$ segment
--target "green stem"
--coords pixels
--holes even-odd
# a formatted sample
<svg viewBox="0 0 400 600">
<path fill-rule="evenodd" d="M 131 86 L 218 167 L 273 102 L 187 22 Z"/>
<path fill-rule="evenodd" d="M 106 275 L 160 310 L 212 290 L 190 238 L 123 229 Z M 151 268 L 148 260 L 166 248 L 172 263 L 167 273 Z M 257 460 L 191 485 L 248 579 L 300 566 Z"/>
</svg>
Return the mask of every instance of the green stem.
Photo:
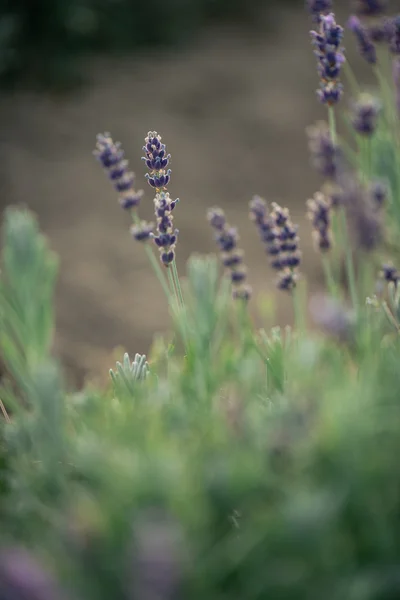
<svg viewBox="0 0 400 600">
<path fill-rule="evenodd" d="M 177 292 L 177 296 L 179 299 L 180 303 L 183 308 L 184 304 L 184 300 L 181 286 L 177 267 L 175 258 L 172 264 L 172 270 L 175 286 Z"/>
<path fill-rule="evenodd" d="M 331 137 L 333 143 L 336 144 L 337 138 L 336 127 L 336 123 L 335 112 L 333 106 L 329 106 L 328 109 L 329 122 L 329 126 Z"/>
<path fill-rule="evenodd" d="M 326 256 L 327 255 L 322 255 L 322 261 L 326 282 L 328 289 L 329 293 L 336 299 L 338 299 L 340 294 L 338 285 L 336 283 L 335 278 L 333 274 L 331 266 L 330 257 Z"/>
<path fill-rule="evenodd" d="M 168 281 L 174 297 L 178 304 L 179 306 L 178 299 L 177 291 L 176 289 L 174 280 L 172 270 L 169 266 L 167 269 L 167 271 Z"/>
<path fill-rule="evenodd" d="M 345 253 L 346 268 L 347 276 L 349 287 L 350 295 L 353 307 L 356 312 L 358 308 L 358 297 L 356 285 L 356 281 L 355 274 L 352 249 L 350 242 L 348 238 L 347 223 L 346 213 L 344 207 L 340 207 L 340 212 L 341 222 Z"/>
<path fill-rule="evenodd" d="M 171 292 L 168 287 L 164 273 L 161 267 L 160 263 L 157 259 L 152 249 L 146 241 L 144 244 L 145 251 L 149 259 L 157 278 L 158 279 L 167 298 L 168 302 L 170 302 Z M 135 211 L 132 211 L 132 217 L 135 224 L 140 228 L 141 221 L 138 215 Z"/>
</svg>

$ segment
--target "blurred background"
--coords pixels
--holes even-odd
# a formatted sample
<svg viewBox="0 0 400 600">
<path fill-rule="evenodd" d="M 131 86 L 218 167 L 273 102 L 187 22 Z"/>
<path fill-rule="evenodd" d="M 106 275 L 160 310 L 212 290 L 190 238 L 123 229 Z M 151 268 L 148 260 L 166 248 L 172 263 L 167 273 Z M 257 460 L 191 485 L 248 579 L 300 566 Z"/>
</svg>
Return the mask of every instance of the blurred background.
<svg viewBox="0 0 400 600">
<path fill-rule="evenodd" d="M 123 144 L 138 183 L 146 192 L 141 211 L 144 218 L 152 217 L 152 189 L 145 184 L 141 148 L 147 131 L 158 130 L 172 155 L 170 194 L 181 199 L 174 216 L 181 233 L 176 257 L 181 274 L 191 252 L 214 252 L 213 238 L 205 219 L 207 207 L 222 205 L 231 224 L 238 225 L 250 272 L 249 279 L 257 293 L 274 291 L 274 278 L 254 229 L 247 219 L 247 205 L 254 193 L 288 206 L 300 228 L 305 271 L 311 288 L 319 287 L 319 261 L 311 249 L 309 229 L 304 217 L 306 201 L 322 183 L 310 168 L 305 127 L 326 115 L 314 96 L 317 85 L 316 66 L 309 39 L 311 22 L 300 0 L 0 0 L 0 188 L 2 205 L 25 204 L 37 213 L 41 225 L 61 259 L 57 299 L 57 325 L 56 350 L 74 383 L 80 385 L 85 377 L 105 374 L 114 361 L 113 350 L 119 345 L 133 354 L 147 352 L 156 333 L 168 330 L 168 310 L 141 246 L 129 237 L 129 216 L 121 211 L 114 191 L 92 155 L 96 133 L 108 131 Z M 346 52 L 363 81 L 371 82 L 371 75 L 356 54 L 353 39 L 347 34 Z M 279 295 L 278 322 L 291 322 L 290 301 Z M 343 25 L 349 14 L 349 0 L 336 1 L 335 10 Z"/>
</svg>

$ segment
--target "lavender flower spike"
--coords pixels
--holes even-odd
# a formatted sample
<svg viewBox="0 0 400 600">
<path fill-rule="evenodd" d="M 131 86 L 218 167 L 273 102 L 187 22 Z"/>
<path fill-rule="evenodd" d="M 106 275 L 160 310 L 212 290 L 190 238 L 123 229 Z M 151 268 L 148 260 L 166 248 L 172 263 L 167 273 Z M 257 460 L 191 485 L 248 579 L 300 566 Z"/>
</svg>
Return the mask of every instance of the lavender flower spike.
<svg viewBox="0 0 400 600">
<path fill-rule="evenodd" d="M 374 65 L 377 61 L 376 49 L 373 43 L 369 33 L 366 27 L 361 23 L 360 19 L 356 16 L 351 16 L 348 22 L 348 27 L 354 34 L 356 38 L 361 56 L 370 64 Z"/>
<path fill-rule="evenodd" d="M 156 193 L 154 200 L 155 212 L 157 220 L 157 234 L 152 236 L 160 252 L 160 259 L 164 266 L 168 267 L 175 260 L 175 248 L 179 231 L 173 227 L 173 217 L 172 212 L 179 200 L 172 200 L 168 192 L 161 191 Z"/>
<path fill-rule="evenodd" d="M 227 222 L 224 212 L 219 208 L 215 208 L 208 211 L 208 220 L 215 233 L 215 240 L 220 250 L 222 264 L 229 273 L 232 284 L 233 290 L 232 294 L 234 298 L 246 301 L 250 299 L 252 292 L 251 286 L 246 285 L 247 271 L 244 265 L 244 252 L 237 247 L 239 238 L 236 229 L 230 226 Z"/>
<path fill-rule="evenodd" d="M 326 15 L 321 15 L 319 19 L 319 30 L 310 32 L 313 45 L 315 49 L 314 52 L 318 59 L 318 72 L 320 79 L 320 87 L 317 94 L 321 102 L 330 106 L 334 105 L 339 102 L 343 92 L 343 87 L 340 81 L 340 73 L 342 65 L 345 61 L 344 50 L 341 44 L 343 36 L 343 28 L 336 24 L 334 13 Z"/>
<path fill-rule="evenodd" d="M 270 258 L 270 264 L 273 269 L 277 271 L 279 275 L 277 285 L 279 289 L 291 291 L 295 287 L 298 277 L 297 270 L 301 260 L 301 254 L 298 248 L 298 244 L 297 227 L 293 225 L 290 219 L 289 211 L 275 203 L 272 204 L 272 211 L 269 212 L 265 200 L 256 195 L 250 203 L 250 219 L 254 222 L 258 229 L 261 241 L 263 242 L 267 254 Z"/>
<path fill-rule="evenodd" d="M 134 174 L 128 170 L 128 162 L 124 157 L 124 153 L 119 142 L 114 142 L 109 133 L 97 134 L 97 142 L 94 154 L 107 172 L 112 183 L 119 196 L 119 200 L 122 207 L 126 210 L 136 209 L 139 205 L 143 194 L 143 190 L 135 191 L 134 186 Z"/>
<path fill-rule="evenodd" d="M 166 148 L 165 144 L 161 143 L 161 137 L 157 132 L 153 131 L 154 132 L 149 132 L 145 139 L 145 146 L 142 147 L 146 155 L 142 158 L 150 172 L 145 175 L 150 186 L 158 190 L 165 189 L 170 180 L 171 170 L 167 169 L 171 156 L 172 155 L 166 153 Z"/>
</svg>

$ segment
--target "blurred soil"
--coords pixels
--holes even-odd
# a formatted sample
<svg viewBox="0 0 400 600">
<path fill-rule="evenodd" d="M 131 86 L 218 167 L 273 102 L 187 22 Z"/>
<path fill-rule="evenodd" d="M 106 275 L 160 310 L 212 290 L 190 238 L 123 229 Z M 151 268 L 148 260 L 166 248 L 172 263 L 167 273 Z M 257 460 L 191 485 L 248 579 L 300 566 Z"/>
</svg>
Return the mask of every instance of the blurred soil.
<svg viewBox="0 0 400 600">
<path fill-rule="evenodd" d="M 321 184 L 309 164 L 305 127 L 325 115 L 314 94 L 317 83 L 315 63 L 309 41 L 310 24 L 301 7 L 277 13 L 273 32 L 265 35 L 228 29 L 209 32 L 191 48 L 167 54 L 125 59 L 99 60 L 87 66 L 91 81 L 86 87 L 63 98 L 18 91 L 0 96 L 0 186 L 2 205 L 25 203 L 38 214 L 41 225 L 61 259 L 57 299 L 57 352 L 78 384 L 86 374 L 107 373 L 114 347 L 122 346 L 131 353 L 147 351 L 155 333 L 168 329 L 168 311 L 156 280 L 148 266 L 143 249 L 128 235 L 129 217 L 121 211 L 112 188 L 92 155 L 96 133 L 106 131 L 122 142 L 139 184 L 146 192 L 142 214 L 151 219 L 153 193 L 145 183 L 141 148 L 148 129 L 160 132 L 172 156 L 171 194 L 182 199 L 174 215 L 180 231 L 177 262 L 181 273 L 191 252 L 214 252 L 213 240 L 205 219 L 206 207 L 222 205 L 230 221 L 239 227 L 253 285 L 257 293 L 274 290 L 274 278 L 256 234 L 247 217 L 248 202 L 255 193 L 290 206 L 293 218 L 300 226 L 305 272 L 312 288 L 318 287 L 319 262 L 310 245 L 310 232 L 304 218 L 305 201 Z M 289 299 L 280 294 L 278 320 L 282 323 L 292 321 Z"/>
</svg>

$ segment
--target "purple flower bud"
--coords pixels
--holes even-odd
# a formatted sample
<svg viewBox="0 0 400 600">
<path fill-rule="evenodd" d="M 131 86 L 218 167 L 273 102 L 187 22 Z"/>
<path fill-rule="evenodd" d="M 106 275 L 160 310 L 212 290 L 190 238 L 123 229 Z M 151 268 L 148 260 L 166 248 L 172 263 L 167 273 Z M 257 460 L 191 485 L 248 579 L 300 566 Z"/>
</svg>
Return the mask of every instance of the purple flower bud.
<svg viewBox="0 0 400 600">
<path fill-rule="evenodd" d="M 148 240 L 152 235 L 154 227 L 154 223 L 148 223 L 143 221 L 138 225 L 131 225 L 131 233 L 135 240 L 142 242 Z"/>
<path fill-rule="evenodd" d="M 280 273 L 277 284 L 278 289 L 285 291 L 290 291 L 295 288 L 297 283 L 298 277 L 297 273 L 288 269 L 285 269 Z"/>
<path fill-rule="evenodd" d="M 352 109 L 352 124 L 356 132 L 364 136 L 370 136 L 376 131 L 379 116 L 381 111 L 381 103 L 375 98 L 368 94 L 362 94 L 356 102 L 353 102 Z"/>
<path fill-rule="evenodd" d="M 168 251 L 170 252 L 163 252 L 161 255 L 161 259 L 162 263 L 166 266 L 168 266 L 173 262 L 175 258 L 175 254 L 173 250 Z"/>
<path fill-rule="evenodd" d="M 376 180 L 378 181 L 373 181 L 370 185 L 369 192 L 372 203 L 374 207 L 378 210 L 382 208 L 387 201 L 389 194 L 389 188 L 387 182 Z"/>
<path fill-rule="evenodd" d="M 123 209 L 128 210 L 138 207 L 141 201 L 143 195 L 143 191 L 136 192 L 138 193 L 130 192 L 126 193 L 120 197 L 119 201 Z"/>
<path fill-rule="evenodd" d="M 237 270 L 232 270 L 231 273 L 231 280 L 233 284 L 242 283 L 246 278 L 246 272 L 245 270 L 241 271 Z"/>
<path fill-rule="evenodd" d="M 400 278 L 400 276 L 396 268 L 391 264 L 386 264 L 382 265 L 381 275 L 384 280 L 388 283 L 394 283 L 396 286 Z"/>
</svg>

